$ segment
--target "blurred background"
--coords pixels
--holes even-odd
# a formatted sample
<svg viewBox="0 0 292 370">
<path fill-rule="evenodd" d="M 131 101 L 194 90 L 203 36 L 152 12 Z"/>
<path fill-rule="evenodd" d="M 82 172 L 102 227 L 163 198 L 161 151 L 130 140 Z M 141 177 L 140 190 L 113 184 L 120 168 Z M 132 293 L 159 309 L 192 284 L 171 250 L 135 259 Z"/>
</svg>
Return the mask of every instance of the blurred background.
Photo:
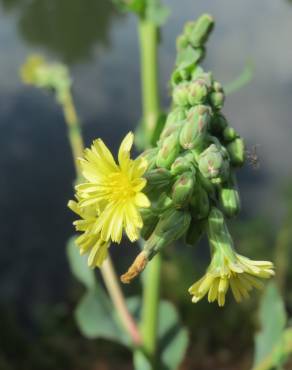
<svg viewBox="0 0 292 370">
<path fill-rule="evenodd" d="M 132 369 L 131 353 L 125 348 L 102 340 L 90 341 L 82 337 L 75 325 L 72 312 L 84 290 L 70 274 L 65 251 L 65 243 L 73 233 L 71 212 L 66 207 L 67 202 L 73 195 L 72 186 L 75 174 L 62 113 L 52 96 L 21 84 L 18 72 L 20 66 L 29 54 L 37 52 L 68 64 L 74 79 L 73 91 L 77 109 L 81 118 L 84 137 L 87 145 L 96 137 L 102 137 L 111 148 L 116 150 L 119 142 L 129 130 L 134 129 L 141 115 L 139 55 L 135 16 L 119 14 L 109 0 L 0 0 L 0 230 L 0 370 Z M 288 313 L 292 311 L 292 290 L 286 289 L 292 281 L 287 268 L 292 247 L 292 220 L 292 165 L 292 121 L 292 2 L 287 0 L 243 1 L 223 0 L 219 1 L 165 0 L 171 11 L 171 15 L 162 31 L 159 60 L 160 70 L 160 90 L 163 108 L 169 106 L 168 81 L 175 59 L 175 39 L 186 21 L 194 19 L 205 11 L 216 18 L 216 28 L 209 41 L 205 69 L 213 71 L 216 79 L 226 84 L 237 78 L 248 61 L 254 66 L 253 80 L 242 89 L 228 96 L 224 111 L 232 126 L 245 138 L 250 149 L 256 144 L 260 163 L 258 170 L 246 165 L 239 173 L 239 179 L 243 208 L 240 218 L 231 224 L 238 249 L 253 258 L 277 260 L 280 266 L 279 283 L 283 290 Z M 204 270 L 208 262 L 208 251 L 203 244 L 194 251 L 188 248 L 167 251 L 165 256 L 162 294 L 179 308 L 182 320 L 190 329 L 191 344 L 181 369 L 248 369 L 253 347 L 253 336 L 257 326 L 256 314 L 258 295 L 238 306 L 230 298 L 225 310 L 203 303 L 192 305 L 186 290 Z M 113 251 L 118 272 L 122 272 L 136 253 L 138 249 L 122 247 Z M 126 289 L 130 295 L 140 289 L 136 283 Z"/>
</svg>

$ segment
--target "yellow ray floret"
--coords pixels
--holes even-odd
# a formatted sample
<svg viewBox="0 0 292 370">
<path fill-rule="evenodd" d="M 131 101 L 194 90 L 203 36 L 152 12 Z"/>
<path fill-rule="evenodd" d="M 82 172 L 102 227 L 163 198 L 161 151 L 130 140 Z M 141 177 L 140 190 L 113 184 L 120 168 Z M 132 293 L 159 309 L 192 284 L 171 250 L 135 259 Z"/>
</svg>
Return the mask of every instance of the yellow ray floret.
<svg viewBox="0 0 292 370">
<path fill-rule="evenodd" d="M 76 239 L 76 243 L 80 250 L 81 255 L 88 253 L 88 265 L 92 268 L 96 267 L 100 267 L 107 256 L 108 250 L 110 243 L 102 240 L 100 233 L 94 233 L 93 230 L 94 229 L 98 212 L 95 207 L 87 207 L 82 209 L 77 202 L 73 201 L 69 201 L 68 207 L 82 218 L 74 222 L 75 227 L 77 231 L 84 232 Z"/>
<path fill-rule="evenodd" d="M 142 191 L 146 184 L 146 180 L 142 177 L 147 169 L 147 161 L 143 158 L 139 158 L 133 161 L 130 157 L 130 151 L 132 147 L 134 137 L 131 131 L 124 139 L 120 145 L 117 164 L 111 153 L 102 140 L 98 139 L 94 141 L 90 149 L 85 149 L 84 158 L 79 159 L 82 173 L 87 182 L 81 184 L 76 187 L 79 208 L 85 210 L 89 207 L 93 207 L 99 212 L 91 229 L 91 233 L 99 235 L 102 240 L 106 242 L 111 241 L 121 243 L 123 230 L 132 242 L 138 239 L 140 231 L 143 225 L 142 218 L 140 214 L 140 208 L 150 207 L 150 203 L 147 197 Z"/>
<path fill-rule="evenodd" d="M 269 278 L 274 275 L 273 264 L 268 261 L 255 261 L 230 251 L 227 255 L 222 251 L 218 249 L 214 253 L 211 263 L 204 276 L 189 288 L 189 292 L 193 295 L 192 300 L 195 303 L 201 300 L 208 292 L 208 301 L 213 302 L 217 300 L 219 306 L 224 306 L 225 302 L 225 297 L 230 285 L 231 290 L 236 301 L 239 302 L 244 298 L 249 297 L 249 291 L 254 287 L 260 289 L 263 285 L 259 278 Z"/>
</svg>

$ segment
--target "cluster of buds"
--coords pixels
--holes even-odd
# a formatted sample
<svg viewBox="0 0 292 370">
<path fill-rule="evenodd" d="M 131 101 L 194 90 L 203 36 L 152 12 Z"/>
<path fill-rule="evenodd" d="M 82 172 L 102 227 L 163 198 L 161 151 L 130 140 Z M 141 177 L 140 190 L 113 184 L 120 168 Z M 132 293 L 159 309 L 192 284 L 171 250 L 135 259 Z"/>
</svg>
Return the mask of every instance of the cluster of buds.
<svg viewBox="0 0 292 370">
<path fill-rule="evenodd" d="M 145 243 L 142 251 L 127 273 L 121 277 L 126 284 L 141 271 L 156 253 L 166 246 L 181 238 L 191 245 L 195 245 L 204 233 L 209 237 L 208 228 L 215 224 L 219 235 L 228 234 L 224 218 L 236 216 L 240 209 L 240 198 L 236 183 L 235 170 L 245 163 L 245 147 L 243 139 L 228 123 L 221 111 L 224 104 L 225 97 L 222 85 L 214 79 L 212 73 L 206 72 L 198 64 L 205 56 L 205 44 L 214 24 L 213 17 L 204 14 L 195 22 L 191 22 L 186 25 L 183 34 L 177 38 L 177 49 L 178 55 L 175 68 L 171 78 L 173 107 L 167 117 L 165 125 L 156 146 L 141 154 L 148 162 L 148 168 L 146 173 L 147 187 L 145 191 L 151 202 L 151 207 L 142 211 L 144 226 L 141 233 Z M 230 241 L 225 249 L 233 249 Z M 221 220 L 214 223 L 214 217 Z M 213 236 L 210 245 L 214 244 Z"/>
</svg>

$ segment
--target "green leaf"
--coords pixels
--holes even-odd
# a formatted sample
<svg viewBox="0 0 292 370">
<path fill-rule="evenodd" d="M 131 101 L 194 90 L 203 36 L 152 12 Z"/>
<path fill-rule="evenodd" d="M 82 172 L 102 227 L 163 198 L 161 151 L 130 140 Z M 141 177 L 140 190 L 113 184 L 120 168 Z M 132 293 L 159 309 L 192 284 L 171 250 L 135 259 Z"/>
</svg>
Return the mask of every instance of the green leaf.
<svg viewBox="0 0 292 370">
<path fill-rule="evenodd" d="M 160 361 L 159 370 L 174 370 L 178 368 L 185 355 L 189 340 L 187 331 L 180 322 L 177 311 L 173 305 L 166 301 L 161 301 L 159 306 L 158 329 L 158 338 L 157 342 L 159 346 L 158 349 Z M 149 361 L 142 351 L 136 351 L 134 355 L 134 361 L 135 369 L 140 370 L 147 370 L 151 369 Z"/>
<path fill-rule="evenodd" d="M 287 319 L 283 301 L 275 283 L 271 282 L 267 287 L 262 299 L 259 315 L 260 317 L 261 330 L 255 337 L 255 350 L 254 367 L 256 367 L 267 358 L 279 343 L 282 340 L 283 334 Z"/>
<path fill-rule="evenodd" d="M 86 337 L 91 339 L 96 338 L 103 338 L 123 343 L 125 343 L 125 335 L 122 330 L 115 314 L 115 310 L 105 292 L 100 286 L 96 285 L 94 289 L 88 291 L 81 300 L 75 311 L 75 318 L 82 334 Z"/>
<path fill-rule="evenodd" d="M 70 238 L 67 244 L 67 255 L 69 263 L 72 273 L 81 283 L 85 285 L 88 290 L 94 288 L 96 281 L 94 271 L 89 268 L 87 262 L 87 256 L 81 256 L 79 252 L 78 248 L 75 243 L 76 238 L 75 236 Z"/>
<path fill-rule="evenodd" d="M 195 49 L 190 46 L 188 46 L 188 47 L 178 52 L 176 62 L 178 69 L 183 69 L 195 64 L 199 61 L 202 56 L 202 50 L 198 48 Z"/>
<path fill-rule="evenodd" d="M 139 15 L 142 15 L 143 11 L 144 13 L 145 5 L 145 0 L 112 0 L 119 10 L 123 12 L 133 12 Z"/>
</svg>

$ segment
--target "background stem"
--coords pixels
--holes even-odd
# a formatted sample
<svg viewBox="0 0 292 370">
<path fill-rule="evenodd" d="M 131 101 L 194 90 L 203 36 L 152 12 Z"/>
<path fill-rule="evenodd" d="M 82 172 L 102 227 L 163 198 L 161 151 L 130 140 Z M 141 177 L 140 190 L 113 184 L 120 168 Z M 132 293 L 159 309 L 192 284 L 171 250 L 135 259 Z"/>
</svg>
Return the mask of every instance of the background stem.
<svg viewBox="0 0 292 370">
<path fill-rule="evenodd" d="M 147 144 L 150 146 L 152 137 L 155 130 L 160 111 L 158 84 L 158 71 L 157 54 L 158 34 L 158 30 L 157 26 L 147 19 L 140 19 L 139 22 L 140 50 L 141 58 L 140 57 L 141 71 L 142 96 L 144 133 Z"/>
<path fill-rule="evenodd" d="M 114 268 L 110 256 L 108 255 L 107 259 L 100 268 L 103 279 L 113 304 L 120 318 L 122 325 L 131 338 L 135 346 L 139 346 L 142 341 L 137 325 L 134 320 L 127 307 L 124 296 L 122 291 Z M 68 136 L 74 160 L 75 168 L 77 177 L 81 177 L 80 170 L 76 159 L 83 155 L 84 146 L 79 120 L 75 109 L 71 93 L 69 90 L 62 102 L 63 111 L 68 130 Z"/>
<path fill-rule="evenodd" d="M 139 19 L 139 25 L 141 64 L 142 95 L 143 111 L 143 133 L 145 138 L 145 142 L 150 146 L 153 135 L 155 131 L 160 112 L 160 107 L 158 87 L 158 60 L 157 56 L 158 42 L 158 28 L 154 23 L 146 19 Z M 143 347 L 144 351 L 151 363 L 153 370 L 157 369 L 157 336 L 158 314 L 160 295 L 161 256 L 158 253 L 153 260 L 148 265 L 144 273 L 143 284 L 143 297 L 142 309 L 141 328 L 143 339 Z"/>
</svg>

